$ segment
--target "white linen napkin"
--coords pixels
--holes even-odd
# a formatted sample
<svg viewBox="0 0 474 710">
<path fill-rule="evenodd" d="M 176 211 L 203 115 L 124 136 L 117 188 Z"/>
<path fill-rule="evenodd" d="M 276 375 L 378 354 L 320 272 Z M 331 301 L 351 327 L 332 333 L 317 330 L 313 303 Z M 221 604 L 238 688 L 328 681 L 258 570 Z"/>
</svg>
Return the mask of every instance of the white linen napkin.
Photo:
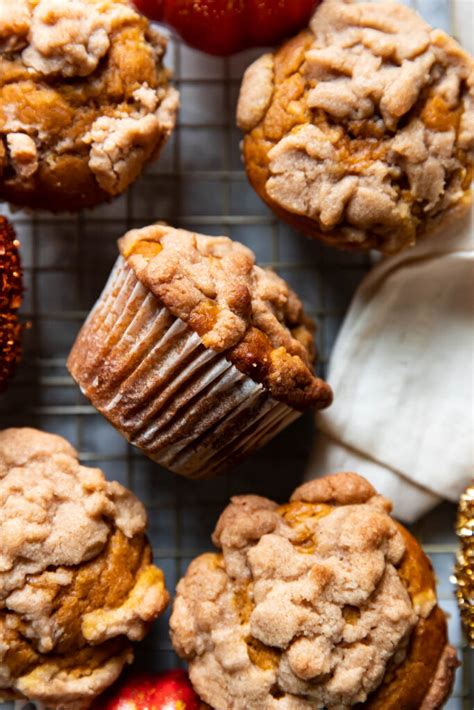
<svg viewBox="0 0 474 710">
<path fill-rule="evenodd" d="M 328 380 L 335 393 L 334 405 L 317 416 L 318 435 L 307 472 L 306 479 L 338 470 L 353 470 L 367 477 L 380 492 L 394 501 L 396 516 L 407 522 L 413 522 L 443 499 L 456 501 L 474 475 L 474 237 L 472 211 L 402 254 L 382 260 L 366 277 L 357 291 L 340 333 L 331 359 Z"/>
</svg>

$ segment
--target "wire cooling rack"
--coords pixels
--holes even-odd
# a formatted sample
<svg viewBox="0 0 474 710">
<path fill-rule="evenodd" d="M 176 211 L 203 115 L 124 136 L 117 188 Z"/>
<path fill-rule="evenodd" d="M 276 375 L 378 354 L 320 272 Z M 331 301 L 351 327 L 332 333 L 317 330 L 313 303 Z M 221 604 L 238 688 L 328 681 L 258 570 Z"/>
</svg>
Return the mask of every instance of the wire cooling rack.
<svg viewBox="0 0 474 710">
<path fill-rule="evenodd" d="M 53 216 L 47 213 L 10 212 L 4 204 L 0 210 L 14 221 L 21 241 L 26 287 L 23 317 L 32 323 L 26 334 L 23 364 L 5 396 L 0 397 L 0 426 L 35 426 L 64 436 L 79 450 L 83 464 L 101 467 L 109 476 L 130 488 L 146 503 L 150 518 L 149 532 L 157 564 L 165 571 L 168 588 L 172 591 L 193 557 L 211 548 L 210 536 L 218 516 L 232 494 L 253 492 L 284 501 L 301 481 L 313 434 L 312 417 L 304 417 L 265 448 L 228 475 L 212 482 L 189 482 L 163 470 L 131 448 L 84 399 L 67 372 L 65 362 L 77 332 L 104 285 L 117 255 L 116 239 L 128 229 L 164 219 L 175 225 L 211 234 L 226 234 L 252 247 L 260 263 L 274 267 L 294 287 L 319 325 L 317 340 L 320 356 L 320 374 L 324 375 L 328 357 L 352 295 L 371 264 L 368 256 L 348 255 L 310 241 L 275 219 L 249 186 L 242 167 L 239 150 L 240 135 L 235 126 L 235 108 L 242 71 L 259 52 L 248 52 L 226 60 L 210 58 L 171 40 L 168 56 L 182 99 L 180 123 L 163 155 L 126 195 L 105 206 L 73 216 Z M 453 528 L 455 507 L 444 504 L 413 528 L 430 556 L 438 576 L 440 603 L 449 615 L 450 637 L 464 658 L 463 668 L 458 671 L 454 692 L 446 707 L 450 710 L 473 710 L 474 698 L 470 680 L 474 671 L 463 641 L 450 577 L 456 544 Z M 143 669 L 163 670 L 178 665 L 167 634 L 169 613 L 157 622 L 151 635 L 137 648 L 137 661 Z M 453 9 L 448 0 L 419 0 L 417 7 L 430 23 L 455 34 Z M 0 704 L 0 710 L 12 709 L 12 704 Z"/>
</svg>

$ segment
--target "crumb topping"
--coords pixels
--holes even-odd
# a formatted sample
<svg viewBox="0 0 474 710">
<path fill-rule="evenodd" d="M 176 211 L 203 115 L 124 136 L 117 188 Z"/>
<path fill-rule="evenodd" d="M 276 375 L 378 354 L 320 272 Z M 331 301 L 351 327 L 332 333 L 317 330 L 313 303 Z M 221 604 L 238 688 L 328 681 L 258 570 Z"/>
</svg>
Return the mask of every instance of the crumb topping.
<svg viewBox="0 0 474 710">
<path fill-rule="evenodd" d="M 0 3 L 0 51 L 10 52 L 20 50 L 26 43 L 26 39 L 29 29 L 31 17 L 31 10 L 28 0 L 15 0 L 15 3 L 9 2 L 4 2 Z"/>
<path fill-rule="evenodd" d="M 23 0 L 13 3 L 8 0 L 0 0 L 0 145 L 4 148 L 0 163 L 0 175 L 4 173 L 0 191 L 8 200 L 37 206 L 36 201 L 47 202 L 47 209 L 74 209 L 95 204 L 120 193 L 137 177 L 143 166 L 157 154 L 173 130 L 178 106 L 178 94 L 169 84 L 169 75 L 162 65 L 167 42 L 124 0 Z M 25 183 L 24 162 L 18 162 L 11 143 L 21 134 L 31 142 L 38 160 L 29 160 Z"/>
<path fill-rule="evenodd" d="M 351 247 L 376 247 L 389 254 L 414 243 L 430 220 L 437 220 L 454 206 L 469 201 L 474 145 L 474 64 L 472 58 L 446 33 L 431 28 L 415 11 L 393 2 L 375 3 L 329 0 L 321 4 L 311 21 L 310 30 L 291 41 L 274 55 L 265 55 L 249 68 L 243 81 L 238 113 L 239 125 L 248 133 L 243 146 L 252 181 L 262 188 L 270 203 L 290 213 L 315 221 L 323 237 Z M 259 86 L 259 100 L 254 98 Z"/>
<path fill-rule="evenodd" d="M 364 702 L 381 684 L 388 666 L 395 667 L 404 661 L 412 632 L 419 619 L 429 616 L 436 603 L 435 596 L 428 607 L 416 609 L 400 569 L 408 548 L 398 527 L 389 515 L 390 506 L 366 481 L 355 474 L 338 474 L 304 485 L 295 492 L 290 503 L 282 506 L 257 496 L 236 496 L 221 516 L 212 540 L 223 553 L 198 557 L 179 584 L 171 622 L 173 643 L 178 653 L 190 663 L 191 680 L 201 697 L 213 707 L 241 710 L 288 708 L 345 707 Z"/>
<path fill-rule="evenodd" d="M 254 255 L 248 248 L 225 237 L 211 237 L 175 229 L 161 224 L 131 231 L 119 242 L 122 255 L 126 258 L 138 278 L 173 314 L 186 322 L 200 335 L 205 346 L 226 355 L 240 370 L 270 389 L 274 397 L 298 409 L 314 406 L 322 407 L 330 404 L 331 394 L 329 386 L 314 376 L 312 367 L 315 356 L 313 337 L 315 326 L 305 314 L 301 302 L 284 281 L 273 272 L 256 266 Z"/>
<path fill-rule="evenodd" d="M 89 4 L 85 13 L 83 0 L 70 0 L 66 3 L 62 0 L 42 0 L 32 15 L 29 33 L 29 46 L 22 52 L 22 58 L 25 65 L 44 75 L 57 74 L 67 77 L 85 77 L 93 72 L 110 47 L 109 33 L 111 28 L 111 16 L 107 13 L 101 13 L 98 5 Z M 125 20 L 133 19 L 133 12 L 124 6 L 116 6 L 115 11 L 119 10 Z"/>
<path fill-rule="evenodd" d="M 165 608 L 168 600 L 162 572 L 152 565 L 151 551 L 145 536 L 146 514 L 142 504 L 120 484 L 107 482 L 100 470 L 80 466 L 75 450 L 62 438 L 30 429 L 11 429 L 0 432 L 0 566 L 0 696 L 6 691 L 16 697 L 42 701 L 54 708 L 74 709 L 88 706 L 94 697 L 112 683 L 132 656 L 129 642 L 143 639 L 149 625 Z"/>
</svg>

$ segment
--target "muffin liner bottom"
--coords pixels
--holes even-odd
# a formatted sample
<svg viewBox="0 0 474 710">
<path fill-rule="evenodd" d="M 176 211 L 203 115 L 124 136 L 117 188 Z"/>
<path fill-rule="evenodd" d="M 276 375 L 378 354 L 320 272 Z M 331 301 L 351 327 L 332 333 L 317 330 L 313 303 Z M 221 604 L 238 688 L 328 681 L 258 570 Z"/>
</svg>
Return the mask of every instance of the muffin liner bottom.
<svg viewBox="0 0 474 710">
<path fill-rule="evenodd" d="M 205 347 L 200 337 L 182 320 L 172 315 L 147 288 L 142 285 L 124 259 L 120 256 L 103 293 L 84 326 L 72 350 L 68 364 L 71 373 L 88 399 L 128 440 L 155 461 L 178 474 L 197 479 L 215 476 L 272 438 L 302 413 L 274 399 L 266 389 L 241 372 L 221 354 Z"/>
</svg>

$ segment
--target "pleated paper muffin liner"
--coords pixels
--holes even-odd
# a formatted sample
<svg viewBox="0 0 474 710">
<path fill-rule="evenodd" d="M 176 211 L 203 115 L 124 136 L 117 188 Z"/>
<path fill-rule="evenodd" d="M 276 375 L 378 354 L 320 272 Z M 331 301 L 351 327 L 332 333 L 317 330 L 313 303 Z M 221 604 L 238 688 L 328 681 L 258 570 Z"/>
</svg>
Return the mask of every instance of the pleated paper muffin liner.
<svg viewBox="0 0 474 710">
<path fill-rule="evenodd" d="M 124 259 L 120 256 L 102 295 L 85 324 L 71 353 L 68 365 L 72 375 L 87 398 L 129 441 L 156 462 L 177 473 L 195 479 L 215 476 L 267 442 L 302 413 L 274 399 L 266 388 L 238 370 L 225 356 L 205 347 L 200 337 L 182 320 L 172 315 L 147 288 L 142 285 Z"/>
</svg>

